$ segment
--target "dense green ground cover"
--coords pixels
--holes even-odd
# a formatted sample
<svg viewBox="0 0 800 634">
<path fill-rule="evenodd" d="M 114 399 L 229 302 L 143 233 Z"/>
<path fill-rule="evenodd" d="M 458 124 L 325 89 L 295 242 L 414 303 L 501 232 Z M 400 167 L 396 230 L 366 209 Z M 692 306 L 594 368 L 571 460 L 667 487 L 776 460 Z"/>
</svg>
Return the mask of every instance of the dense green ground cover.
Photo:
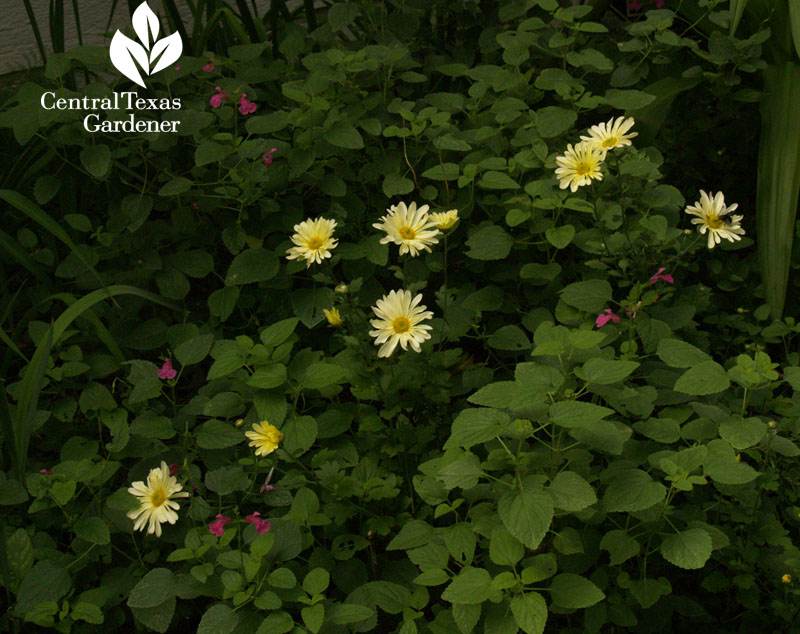
<svg viewBox="0 0 800 634">
<path fill-rule="evenodd" d="M 783 319 L 771 319 L 756 253 L 756 160 L 767 23 L 757 22 L 731 36 L 729 2 L 687 0 L 631 10 L 622 5 L 534 0 L 458 2 L 421 1 L 400 3 L 336 2 L 315 30 L 284 22 L 271 40 L 182 59 L 152 78 L 146 96 L 182 102 L 162 118 L 181 121 L 177 133 L 86 133 L 82 111 L 40 108 L 41 96 L 100 99 L 132 87 L 112 74 L 105 48 L 83 47 L 49 57 L 44 74 L 5 94 L 0 123 L 7 156 L 0 174 L 3 368 L 0 569 L 6 608 L 0 616 L 3 631 L 291 633 L 791 632 L 800 614 L 800 467 L 800 366 L 797 286 L 791 280 Z M 632 117 L 627 146 L 621 133 L 606 151 L 577 146 L 594 125 Z M 454 226 L 426 215 L 404 223 L 398 214 L 412 204 L 431 213 L 458 210 Z M 688 213 L 703 191 L 724 194 L 725 205 Z M 374 344 L 381 328 L 406 337 L 392 352 Z M 397 302 L 395 291 L 421 297 L 417 316 Z M 588 178 L 569 187 L 559 165 Z"/>
</svg>

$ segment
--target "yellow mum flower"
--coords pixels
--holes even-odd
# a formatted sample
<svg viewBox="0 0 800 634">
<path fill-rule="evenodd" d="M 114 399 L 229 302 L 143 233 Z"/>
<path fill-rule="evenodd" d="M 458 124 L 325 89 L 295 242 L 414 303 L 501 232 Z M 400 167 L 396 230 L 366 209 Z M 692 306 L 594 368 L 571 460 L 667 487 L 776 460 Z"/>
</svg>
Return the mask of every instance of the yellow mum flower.
<svg viewBox="0 0 800 634">
<path fill-rule="evenodd" d="M 323 259 L 331 257 L 331 250 L 337 246 L 338 240 L 332 237 L 337 221 L 320 217 L 312 220 L 307 220 L 293 227 L 295 232 L 291 239 L 296 246 L 287 250 L 287 259 L 291 260 L 298 259 L 307 259 L 307 269 L 313 263 L 321 263 Z"/>
<path fill-rule="evenodd" d="M 422 299 L 422 293 L 413 298 L 410 291 L 392 291 L 376 302 L 372 309 L 378 318 L 370 321 L 375 330 L 370 331 L 370 335 L 376 338 L 375 345 L 382 345 L 378 352 L 378 357 L 389 357 L 399 343 L 403 350 L 407 350 L 408 344 L 417 352 L 421 351 L 420 344 L 430 338 L 431 326 L 420 323 L 432 317 L 434 313 L 425 310 L 427 306 L 419 305 Z"/>
<path fill-rule="evenodd" d="M 620 117 L 610 119 L 609 121 L 592 126 L 588 132 L 590 136 L 580 136 L 581 140 L 588 142 L 591 145 L 601 150 L 604 156 L 610 150 L 619 147 L 632 145 L 630 139 L 638 135 L 636 132 L 629 133 L 630 128 L 634 125 L 635 121 L 632 117 Z"/>
<path fill-rule="evenodd" d="M 326 309 L 322 309 L 329 324 L 334 327 L 338 327 L 342 325 L 343 321 L 339 312 L 337 308 L 331 308 L 330 310 Z"/>
<path fill-rule="evenodd" d="M 790 584 L 792 581 L 792 576 L 789 574 L 784 574 L 781 578 L 782 583 L 786 584 Z"/>
<path fill-rule="evenodd" d="M 387 235 L 380 240 L 381 244 L 393 243 L 400 246 L 399 252 L 401 256 L 407 252 L 416 257 L 421 249 L 431 252 L 430 245 L 437 244 L 438 240 L 434 237 L 440 233 L 428 212 L 429 206 L 424 205 L 418 209 L 414 201 L 407 207 L 405 203 L 401 202 L 387 209 L 389 213 L 381 218 L 382 222 L 372 224 L 375 228 L 385 231 Z"/>
<path fill-rule="evenodd" d="M 171 498 L 186 497 L 190 496 L 188 492 L 181 492 L 182 486 L 175 477 L 169 475 L 169 469 L 166 462 L 162 461 L 160 468 L 151 469 L 148 475 L 146 484 L 142 481 L 133 482 L 128 492 L 139 499 L 140 507 L 127 513 L 128 518 L 135 520 L 133 530 L 143 530 L 147 524 L 147 533 L 160 537 L 162 533 L 161 524 L 165 522 L 174 524 L 178 518 L 177 511 L 180 505 Z"/>
<path fill-rule="evenodd" d="M 603 176 L 600 168 L 605 155 L 603 151 L 585 141 L 583 141 L 574 146 L 568 145 L 565 154 L 557 157 L 556 161 L 559 166 L 555 171 L 561 190 L 569 187 L 572 192 L 576 192 L 578 187 L 591 184 L 592 180 L 602 180 Z"/>
<path fill-rule="evenodd" d="M 443 231 L 447 230 L 453 227 L 459 219 L 457 209 L 452 209 L 446 212 L 441 212 L 431 213 L 430 216 L 438 228 Z"/>
<path fill-rule="evenodd" d="M 698 225 L 699 233 L 704 234 L 708 231 L 708 240 L 707 244 L 709 249 L 720 243 L 722 238 L 726 239 L 732 242 L 741 240 L 740 236 L 746 234 L 739 224 L 744 216 L 736 215 L 726 216 L 738 208 L 738 204 L 726 206 L 724 200 L 724 196 L 722 192 L 710 195 L 702 190 L 700 200 L 693 205 L 686 207 L 685 212 L 698 217 L 691 219 L 692 224 Z"/>
<path fill-rule="evenodd" d="M 251 425 L 253 430 L 244 433 L 251 441 L 248 445 L 256 448 L 255 453 L 256 456 L 265 456 L 271 453 L 277 449 L 284 436 L 282 432 L 266 421 Z"/>
</svg>

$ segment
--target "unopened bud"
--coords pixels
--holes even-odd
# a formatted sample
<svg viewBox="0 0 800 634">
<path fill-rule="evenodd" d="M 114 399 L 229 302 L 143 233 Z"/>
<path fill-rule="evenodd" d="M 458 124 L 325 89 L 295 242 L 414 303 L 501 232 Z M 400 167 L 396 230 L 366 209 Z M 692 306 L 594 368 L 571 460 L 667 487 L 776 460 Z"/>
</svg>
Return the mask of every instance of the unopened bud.
<svg viewBox="0 0 800 634">
<path fill-rule="evenodd" d="M 334 289 L 336 293 L 342 294 L 346 294 L 349 292 L 349 288 L 347 284 L 342 283 L 337 285 Z"/>
</svg>

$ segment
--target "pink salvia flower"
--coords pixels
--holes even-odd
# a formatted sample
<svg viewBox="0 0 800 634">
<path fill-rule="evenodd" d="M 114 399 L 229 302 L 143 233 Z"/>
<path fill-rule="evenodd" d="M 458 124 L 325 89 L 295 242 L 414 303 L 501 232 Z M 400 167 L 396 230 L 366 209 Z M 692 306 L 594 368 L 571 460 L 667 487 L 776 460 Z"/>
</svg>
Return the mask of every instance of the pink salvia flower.
<svg viewBox="0 0 800 634">
<path fill-rule="evenodd" d="M 218 537 L 222 537 L 224 533 L 224 527 L 230 522 L 230 518 L 227 517 L 221 514 L 217 514 L 216 517 L 217 519 L 209 525 L 209 529 L 211 533 Z"/>
<path fill-rule="evenodd" d="M 157 372 L 158 378 L 165 380 L 170 380 L 175 378 L 178 372 L 172 367 L 171 362 L 169 358 L 165 358 L 165 361 L 161 368 Z"/>
<path fill-rule="evenodd" d="M 262 534 L 270 530 L 270 521 L 260 519 L 260 512 L 254 512 L 246 517 L 246 521 L 253 524 L 256 528 L 258 534 Z"/>
<path fill-rule="evenodd" d="M 190 205 L 191 208 L 195 211 L 199 211 L 199 209 L 198 205 L 194 202 L 193 201 Z"/>
<path fill-rule="evenodd" d="M 173 463 L 172 462 L 169 466 L 170 472 L 169 470 L 169 475 L 172 476 L 179 472 L 180 468 L 177 464 Z"/>
<path fill-rule="evenodd" d="M 615 323 L 620 323 L 620 318 L 610 309 L 605 309 L 596 319 L 596 325 L 599 329 L 611 321 Z"/>
<path fill-rule="evenodd" d="M 213 108 L 217 108 L 221 107 L 223 101 L 227 100 L 228 98 L 227 94 L 223 92 L 219 85 L 214 88 L 218 92 L 210 98 L 210 104 Z"/>
<path fill-rule="evenodd" d="M 181 70 L 181 66 L 176 66 L 175 69 L 176 71 L 180 71 Z"/>
<path fill-rule="evenodd" d="M 44 468 L 40 470 L 40 474 L 41 473 L 49 477 L 53 475 L 53 472 L 52 472 L 45 468 Z"/>
<path fill-rule="evenodd" d="M 655 0 L 655 4 L 657 8 L 663 8 L 665 5 L 665 0 Z"/>
<path fill-rule="evenodd" d="M 665 267 L 660 267 L 656 273 L 650 278 L 649 283 L 654 284 L 660 279 L 670 284 L 674 284 L 674 280 L 671 274 L 662 274 L 666 270 Z"/>
<path fill-rule="evenodd" d="M 204 66 L 202 68 L 203 71 L 208 73 L 213 71 L 215 67 L 215 63 L 212 61 L 210 62 Z"/>
<path fill-rule="evenodd" d="M 257 109 L 257 105 L 247 99 L 247 94 L 243 93 L 240 98 L 239 112 L 243 115 L 247 115 L 252 113 Z"/>
<path fill-rule="evenodd" d="M 277 148 L 272 148 L 266 153 L 262 154 L 263 162 L 264 160 L 265 167 L 269 167 L 273 161 L 273 153 L 277 151 Z"/>
<path fill-rule="evenodd" d="M 272 467 L 266 478 L 264 483 L 260 489 L 260 493 L 270 492 L 276 489 L 274 486 L 270 484 L 271 479 L 274 471 L 274 467 Z"/>
<path fill-rule="evenodd" d="M 630 0 L 629 5 L 629 10 L 634 11 L 640 11 L 642 8 L 642 6 L 638 0 Z"/>
</svg>

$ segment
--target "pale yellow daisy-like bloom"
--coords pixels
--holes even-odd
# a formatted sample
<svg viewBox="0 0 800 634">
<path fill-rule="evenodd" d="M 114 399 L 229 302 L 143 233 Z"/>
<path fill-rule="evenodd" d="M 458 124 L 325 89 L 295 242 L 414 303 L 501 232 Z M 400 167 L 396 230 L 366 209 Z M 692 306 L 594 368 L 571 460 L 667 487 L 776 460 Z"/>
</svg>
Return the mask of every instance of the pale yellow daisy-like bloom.
<svg viewBox="0 0 800 634">
<path fill-rule="evenodd" d="M 334 229 L 337 225 L 336 221 L 320 217 L 312 220 L 306 220 L 294 226 L 295 233 L 291 239 L 296 246 L 287 250 L 287 259 L 291 260 L 298 259 L 306 259 L 308 268 L 313 263 L 321 263 L 323 259 L 331 257 L 331 250 L 337 246 L 338 240 L 333 238 Z"/>
<path fill-rule="evenodd" d="M 277 449 L 284 436 L 282 432 L 266 421 L 263 421 L 252 425 L 253 431 L 248 431 L 244 433 L 251 441 L 248 445 L 256 448 L 255 453 L 256 456 L 265 456 L 271 453 Z"/>
<path fill-rule="evenodd" d="M 128 518 L 135 520 L 133 530 L 143 530 L 147 525 L 147 533 L 160 537 L 162 533 L 161 524 L 165 522 L 173 524 L 177 521 L 179 505 L 173 498 L 188 497 L 190 493 L 181 491 L 182 487 L 174 476 L 169 476 L 170 472 L 166 462 L 162 461 L 160 468 L 151 469 L 148 475 L 146 484 L 141 481 L 133 482 L 128 491 L 139 499 L 140 507 L 127 513 Z"/>
<path fill-rule="evenodd" d="M 337 327 L 341 326 L 343 323 L 340 313 L 336 307 L 329 309 L 323 309 L 323 312 L 330 326 Z"/>
<path fill-rule="evenodd" d="M 574 146 L 568 145 L 565 154 L 557 157 L 556 161 L 559 167 L 555 171 L 561 190 L 569 187 L 572 192 L 576 192 L 579 187 L 591 184 L 592 180 L 602 180 L 603 176 L 600 167 L 604 158 L 604 153 L 599 149 L 584 140 Z"/>
<path fill-rule="evenodd" d="M 685 212 L 698 217 L 691 219 L 692 224 L 697 225 L 701 234 L 708 234 L 708 248 L 712 248 L 724 238 L 732 242 L 741 240 L 740 236 L 746 234 L 740 225 L 743 215 L 727 215 L 739 208 L 737 203 L 726 207 L 723 193 L 719 192 L 714 195 L 701 190 L 700 200 L 694 204 L 686 207 Z"/>
<path fill-rule="evenodd" d="M 424 205 L 418 209 L 414 201 L 407 207 L 405 203 L 401 202 L 387 209 L 388 214 L 382 217 L 380 223 L 374 223 L 373 227 L 385 231 L 387 235 L 380 240 L 381 244 L 393 243 L 400 246 L 399 252 L 401 256 L 407 252 L 416 257 L 421 249 L 431 252 L 430 245 L 437 244 L 438 240 L 434 237 L 440 233 L 428 212 L 429 206 Z"/>
<path fill-rule="evenodd" d="M 369 321 L 375 330 L 370 331 L 370 335 L 376 338 L 375 345 L 381 345 L 378 353 L 378 357 L 388 357 L 392 354 L 399 343 L 403 350 L 407 350 L 408 344 L 417 352 L 421 351 L 420 344 L 430 338 L 431 326 L 420 323 L 434 316 L 431 311 L 426 311 L 426 305 L 419 306 L 422 299 L 422 294 L 417 294 L 413 299 L 410 291 L 392 291 L 376 302 L 372 309 L 378 318 Z"/>
<path fill-rule="evenodd" d="M 618 117 L 591 127 L 588 132 L 590 136 L 580 136 L 581 140 L 585 141 L 591 145 L 601 150 L 604 157 L 606 152 L 615 148 L 632 145 L 630 139 L 638 135 L 638 133 L 629 131 L 636 121 L 631 117 Z"/>
<path fill-rule="evenodd" d="M 445 212 L 430 213 L 430 217 L 439 229 L 443 231 L 447 230 L 453 227 L 459 219 L 457 209 L 452 209 Z"/>
</svg>

